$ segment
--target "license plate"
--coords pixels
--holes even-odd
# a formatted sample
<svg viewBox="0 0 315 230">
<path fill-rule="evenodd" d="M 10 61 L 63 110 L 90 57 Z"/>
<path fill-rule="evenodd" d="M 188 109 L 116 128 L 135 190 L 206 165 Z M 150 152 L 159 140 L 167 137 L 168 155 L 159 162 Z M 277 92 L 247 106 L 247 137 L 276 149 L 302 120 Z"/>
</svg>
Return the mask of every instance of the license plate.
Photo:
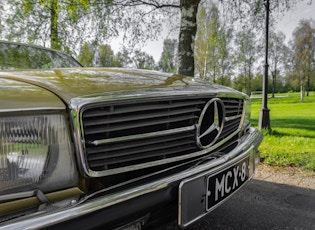
<svg viewBox="0 0 315 230">
<path fill-rule="evenodd" d="M 208 176 L 207 179 L 206 203 L 206 211 L 210 211 L 214 206 L 222 201 L 228 197 L 248 180 L 249 176 L 249 159 L 247 158 L 235 165 L 229 168 L 214 175 Z"/>
<path fill-rule="evenodd" d="M 247 182 L 250 177 L 249 162 L 249 157 L 246 158 L 227 168 L 214 174 L 204 174 L 184 181 L 180 184 L 179 195 L 179 224 L 183 227 L 200 218 L 210 211 L 212 210 L 225 200 Z"/>
</svg>

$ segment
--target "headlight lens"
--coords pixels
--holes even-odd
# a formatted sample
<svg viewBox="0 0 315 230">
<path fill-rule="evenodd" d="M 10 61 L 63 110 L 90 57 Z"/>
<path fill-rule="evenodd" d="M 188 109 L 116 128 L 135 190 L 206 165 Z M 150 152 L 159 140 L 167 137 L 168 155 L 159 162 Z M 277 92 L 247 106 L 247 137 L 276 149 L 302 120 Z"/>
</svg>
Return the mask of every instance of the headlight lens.
<svg viewBox="0 0 315 230">
<path fill-rule="evenodd" d="M 0 195 L 9 193 L 11 191 L 17 192 L 35 189 L 39 189 L 43 191 L 51 191 L 73 186 L 77 183 L 78 179 L 75 168 L 73 153 L 69 136 L 69 131 L 66 124 L 64 115 L 41 115 L 5 117 L 0 118 Z"/>
</svg>

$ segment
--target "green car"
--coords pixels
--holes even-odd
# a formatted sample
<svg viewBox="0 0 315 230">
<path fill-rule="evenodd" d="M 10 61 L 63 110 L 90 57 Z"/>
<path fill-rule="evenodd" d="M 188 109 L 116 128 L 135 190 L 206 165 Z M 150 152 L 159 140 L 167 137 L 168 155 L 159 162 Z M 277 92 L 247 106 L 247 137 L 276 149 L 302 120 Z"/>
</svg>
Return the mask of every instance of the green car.
<svg viewBox="0 0 315 230">
<path fill-rule="evenodd" d="M 259 160 L 259 153 L 257 149 L 262 140 L 262 134 L 250 125 L 250 101 L 247 95 L 227 87 L 207 83 L 191 77 L 154 71 L 119 68 L 85 68 L 73 58 L 61 52 L 45 48 L 1 41 L 0 46 L 0 229 L 94 229 L 100 227 L 107 229 L 151 229 L 162 223 L 176 219 L 179 227 L 185 227 L 201 218 L 221 204 L 250 180 L 253 176 Z"/>
</svg>

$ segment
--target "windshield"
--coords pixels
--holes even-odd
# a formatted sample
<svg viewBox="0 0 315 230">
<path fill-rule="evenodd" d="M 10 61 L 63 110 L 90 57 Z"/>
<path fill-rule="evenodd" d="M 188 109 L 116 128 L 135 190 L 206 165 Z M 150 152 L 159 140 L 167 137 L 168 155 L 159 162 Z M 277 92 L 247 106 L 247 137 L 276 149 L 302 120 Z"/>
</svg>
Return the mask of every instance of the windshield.
<svg viewBox="0 0 315 230">
<path fill-rule="evenodd" d="M 7 42 L 0 42 L 0 70 L 25 69 L 40 69 L 61 68 L 78 67 L 82 67 L 75 59 L 68 55 L 64 53 L 57 51 L 49 49 L 39 47 Z"/>
</svg>

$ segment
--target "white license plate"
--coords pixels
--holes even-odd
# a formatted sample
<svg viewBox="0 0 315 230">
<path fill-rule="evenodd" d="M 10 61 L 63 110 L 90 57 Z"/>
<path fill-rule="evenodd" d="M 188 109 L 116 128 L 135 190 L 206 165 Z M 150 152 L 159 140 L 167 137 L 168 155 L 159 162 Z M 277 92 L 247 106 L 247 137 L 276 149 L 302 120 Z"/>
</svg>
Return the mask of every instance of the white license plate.
<svg viewBox="0 0 315 230">
<path fill-rule="evenodd" d="M 249 157 L 246 158 L 227 168 L 214 174 L 206 174 L 183 181 L 180 186 L 179 193 L 179 223 L 182 227 L 187 225 L 203 216 L 212 210 L 225 200 L 247 182 L 250 177 L 249 162 Z"/>
</svg>

